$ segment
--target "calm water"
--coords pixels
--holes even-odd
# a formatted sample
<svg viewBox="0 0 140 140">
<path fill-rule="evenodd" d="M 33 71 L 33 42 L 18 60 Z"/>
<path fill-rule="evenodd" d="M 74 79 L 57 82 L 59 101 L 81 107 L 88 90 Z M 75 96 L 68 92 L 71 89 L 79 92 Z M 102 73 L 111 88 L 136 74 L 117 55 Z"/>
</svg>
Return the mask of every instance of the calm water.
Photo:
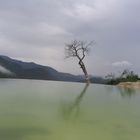
<svg viewBox="0 0 140 140">
<path fill-rule="evenodd" d="M 98 85 L 93 85 L 87 86 L 83 84 L 76 83 L 54 82 L 44 81 L 22 80 L 7 80 L 1 79 L 0 82 L 0 140 L 87 140 L 140 140 L 140 91 L 136 90 L 127 90 L 115 87 L 110 86 Z"/>
</svg>

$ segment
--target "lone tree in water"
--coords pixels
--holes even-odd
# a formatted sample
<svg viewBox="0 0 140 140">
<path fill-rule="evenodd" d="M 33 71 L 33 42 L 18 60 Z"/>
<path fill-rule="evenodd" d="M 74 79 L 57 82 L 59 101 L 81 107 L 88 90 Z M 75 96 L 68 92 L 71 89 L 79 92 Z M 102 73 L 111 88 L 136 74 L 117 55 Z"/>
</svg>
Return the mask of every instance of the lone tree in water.
<svg viewBox="0 0 140 140">
<path fill-rule="evenodd" d="M 77 63 L 81 66 L 80 67 L 82 70 L 85 76 L 85 79 L 87 83 L 90 83 L 90 79 L 85 65 L 83 61 L 87 54 L 88 55 L 90 50 L 90 46 L 91 47 L 93 46 L 95 42 L 94 41 L 88 42 L 74 40 L 74 41 L 68 44 L 66 44 L 65 52 L 66 54 L 66 58 L 75 57 L 77 58 L 79 62 Z"/>
</svg>

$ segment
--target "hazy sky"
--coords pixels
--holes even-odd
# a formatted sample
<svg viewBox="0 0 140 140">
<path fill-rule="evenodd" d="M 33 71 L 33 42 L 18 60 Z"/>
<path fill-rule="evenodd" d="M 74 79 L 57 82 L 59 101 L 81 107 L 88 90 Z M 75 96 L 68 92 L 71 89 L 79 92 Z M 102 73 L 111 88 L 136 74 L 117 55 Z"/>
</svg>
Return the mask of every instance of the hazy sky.
<svg viewBox="0 0 140 140">
<path fill-rule="evenodd" d="M 70 42 L 75 39 L 88 41 L 92 40 L 96 40 L 96 44 L 92 49 L 90 55 L 85 62 L 88 68 L 90 74 L 97 75 L 105 75 L 111 72 L 118 72 L 126 68 L 131 69 L 135 71 L 140 74 L 140 66 L 139 61 L 140 55 L 140 19 L 139 15 L 140 11 L 140 0 L 0 0 L 0 54 L 10 56 L 10 57 L 26 61 L 34 61 L 34 62 L 50 66 L 60 71 L 73 73 L 77 74 L 81 74 L 79 67 L 73 59 L 67 60 L 64 59 L 64 51 L 65 43 Z"/>
</svg>

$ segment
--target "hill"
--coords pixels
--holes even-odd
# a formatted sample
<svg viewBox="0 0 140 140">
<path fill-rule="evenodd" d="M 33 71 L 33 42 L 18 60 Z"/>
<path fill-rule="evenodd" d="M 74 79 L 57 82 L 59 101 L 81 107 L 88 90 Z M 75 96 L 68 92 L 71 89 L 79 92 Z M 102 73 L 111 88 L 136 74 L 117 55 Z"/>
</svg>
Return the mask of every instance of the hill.
<svg viewBox="0 0 140 140">
<path fill-rule="evenodd" d="M 43 66 L 32 62 L 25 62 L 17 60 L 11 58 L 6 56 L 0 55 L 0 78 L 12 78 L 29 79 L 33 79 L 48 80 L 65 81 L 80 82 L 84 81 L 84 80 L 83 76 L 79 75 L 74 75 L 67 73 L 58 72 L 58 71 L 52 68 L 47 66 Z M 104 82 L 102 78 L 98 77 L 92 77 L 91 80 L 92 81 L 95 83 L 102 83 Z"/>
</svg>

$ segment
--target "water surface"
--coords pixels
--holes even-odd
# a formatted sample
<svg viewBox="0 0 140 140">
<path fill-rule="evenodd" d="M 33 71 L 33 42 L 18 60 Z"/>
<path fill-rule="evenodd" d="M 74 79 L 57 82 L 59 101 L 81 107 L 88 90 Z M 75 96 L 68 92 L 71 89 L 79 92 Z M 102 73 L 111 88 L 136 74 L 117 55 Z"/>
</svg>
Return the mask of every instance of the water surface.
<svg viewBox="0 0 140 140">
<path fill-rule="evenodd" d="M 34 80 L 19 80 L 1 79 L 0 82 L 0 140 L 87 140 L 140 140 L 140 91 L 138 90 L 124 89 L 111 86 L 100 85 L 92 84 L 88 86 L 79 83 L 57 82 Z"/>
</svg>

